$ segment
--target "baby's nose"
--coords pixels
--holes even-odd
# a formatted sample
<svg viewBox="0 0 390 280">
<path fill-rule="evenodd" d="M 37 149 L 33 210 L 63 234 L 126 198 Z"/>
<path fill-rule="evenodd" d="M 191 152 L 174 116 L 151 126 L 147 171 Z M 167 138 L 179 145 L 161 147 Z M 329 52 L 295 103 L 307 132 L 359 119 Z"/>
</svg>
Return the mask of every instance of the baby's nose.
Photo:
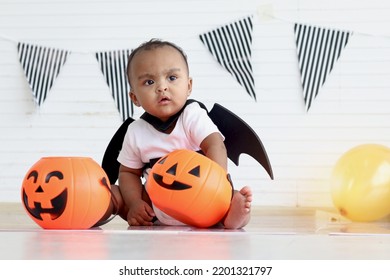
<svg viewBox="0 0 390 280">
<path fill-rule="evenodd" d="M 168 89 L 166 84 L 164 83 L 159 83 L 157 87 L 157 91 L 160 92 L 164 92 L 168 90 L 166 89 Z"/>
</svg>

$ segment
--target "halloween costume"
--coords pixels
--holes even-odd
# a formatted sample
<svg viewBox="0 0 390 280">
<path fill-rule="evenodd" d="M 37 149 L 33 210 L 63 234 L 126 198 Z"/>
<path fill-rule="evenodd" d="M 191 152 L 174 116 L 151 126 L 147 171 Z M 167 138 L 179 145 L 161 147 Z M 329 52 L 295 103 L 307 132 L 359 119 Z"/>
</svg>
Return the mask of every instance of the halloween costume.
<svg viewBox="0 0 390 280">
<path fill-rule="evenodd" d="M 227 151 L 228 158 L 238 166 L 240 155 L 244 153 L 250 156 L 260 163 L 272 179 L 274 178 L 272 168 L 265 149 L 260 139 L 254 130 L 244 121 L 239 117 L 224 107 L 216 103 L 212 109 L 208 114 L 211 119 L 225 137 L 225 141 L 224 141 Z M 123 140 L 130 124 L 135 121 L 133 118 L 129 117 L 119 127 L 111 139 L 104 153 L 102 162 L 102 166 L 108 176 L 110 182 L 113 184 L 117 181 L 120 164 L 117 160 L 119 154 L 122 148 Z M 187 103 L 196 102 L 207 112 L 207 108 L 201 103 L 194 100 L 188 100 Z M 166 128 L 166 124 L 164 122 L 162 125 L 158 124 L 158 129 L 162 128 L 162 129 Z M 173 120 L 178 116 L 172 116 Z M 168 122 L 168 128 L 169 126 L 170 122 Z"/>
<path fill-rule="evenodd" d="M 239 156 L 243 153 L 249 155 L 261 164 L 267 172 L 272 180 L 274 178 L 272 168 L 265 149 L 260 139 L 252 128 L 244 121 L 239 117 L 224 107 L 216 103 L 209 113 L 207 109 L 201 102 L 193 100 L 188 100 L 186 105 L 196 102 L 208 114 L 209 118 L 204 119 L 208 121 L 211 119 L 225 138 L 224 142 L 227 150 L 228 158 L 234 162 L 238 167 L 239 163 Z M 102 162 L 102 166 L 108 176 L 110 182 L 113 184 L 117 181 L 120 164 L 118 156 L 125 146 L 124 139 L 126 134 L 129 129 L 129 125 L 136 121 L 130 117 L 124 121 L 114 134 L 105 151 Z M 186 106 L 177 114 L 171 117 L 165 124 L 147 113 L 141 116 L 143 120 L 153 124 L 156 130 L 163 131 L 170 128 L 172 124 L 174 124 L 186 107 Z M 151 162 L 146 162 L 146 167 L 151 164 Z M 153 157 L 150 161 L 157 161 Z M 205 116 L 202 110 L 201 115 Z M 142 159 L 138 164 L 142 163 Z"/>
<path fill-rule="evenodd" d="M 196 151 L 200 150 L 200 144 L 207 136 L 215 132 L 220 133 L 217 127 L 209 117 L 206 110 L 202 109 L 198 103 L 189 101 L 180 112 L 167 122 L 163 123 L 149 114 L 145 114 L 139 119 L 131 123 L 128 128 L 117 160 L 123 165 L 130 168 L 137 169 L 143 168 L 147 165 L 143 173 L 146 180 L 150 169 L 149 164 L 151 160 L 161 157 L 175 150 L 182 149 L 186 149 Z M 165 224 L 174 225 L 183 224 L 166 215 L 155 207 L 153 207 L 159 221 Z M 163 131 L 168 129 L 172 125 L 174 126 L 173 130 L 168 134 Z"/>
</svg>

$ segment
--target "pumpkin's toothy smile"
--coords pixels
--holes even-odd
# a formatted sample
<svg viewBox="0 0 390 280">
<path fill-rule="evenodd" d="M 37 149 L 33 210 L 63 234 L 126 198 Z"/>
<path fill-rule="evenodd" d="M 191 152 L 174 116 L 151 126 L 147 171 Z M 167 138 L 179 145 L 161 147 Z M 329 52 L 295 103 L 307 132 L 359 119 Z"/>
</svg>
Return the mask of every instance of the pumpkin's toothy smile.
<svg viewBox="0 0 390 280">
<path fill-rule="evenodd" d="M 42 206 L 40 202 L 34 202 L 34 208 L 28 206 L 28 198 L 26 193 L 23 189 L 23 198 L 25 206 L 28 212 L 35 218 L 41 220 L 43 220 L 41 214 L 46 214 L 44 213 L 50 214 L 52 220 L 54 220 L 61 216 L 64 211 L 66 207 L 68 194 L 66 189 L 54 198 L 51 201 L 53 207 L 51 208 L 42 208 Z"/>
</svg>

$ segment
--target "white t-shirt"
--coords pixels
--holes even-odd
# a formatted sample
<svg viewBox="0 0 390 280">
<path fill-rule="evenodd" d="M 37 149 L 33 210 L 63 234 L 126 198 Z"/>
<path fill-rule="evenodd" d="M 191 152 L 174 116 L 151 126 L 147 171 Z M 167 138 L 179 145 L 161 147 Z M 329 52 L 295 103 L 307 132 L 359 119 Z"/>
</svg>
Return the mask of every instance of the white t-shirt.
<svg viewBox="0 0 390 280">
<path fill-rule="evenodd" d="M 122 147 L 117 160 L 123 165 L 129 168 L 136 169 L 142 168 L 152 159 L 159 158 L 175 150 L 182 149 L 186 149 L 196 151 L 200 150 L 200 144 L 207 136 L 215 132 L 221 133 L 209 117 L 206 111 L 200 107 L 198 103 L 194 102 L 186 106 L 183 112 L 179 117 L 174 128 L 170 134 L 163 133 L 157 130 L 149 123 L 142 119 L 138 119 L 130 124 L 126 133 Z M 154 207 L 157 217 L 163 224 L 179 225 L 180 223 Z M 146 180 L 150 170 L 148 167 L 144 172 L 144 176 Z"/>
</svg>

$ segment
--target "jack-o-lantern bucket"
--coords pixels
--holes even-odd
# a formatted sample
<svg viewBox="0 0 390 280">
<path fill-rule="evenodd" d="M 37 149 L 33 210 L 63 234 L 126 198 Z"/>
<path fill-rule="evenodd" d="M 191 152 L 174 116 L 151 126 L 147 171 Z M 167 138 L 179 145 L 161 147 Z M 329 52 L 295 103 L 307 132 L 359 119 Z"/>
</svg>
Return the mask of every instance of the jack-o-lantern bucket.
<svg viewBox="0 0 390 280">
<path fill-rule="evenodd" d="M 146 186 L 147 191 L 154 205 L 162 211 L 174 218 L 186 224 L 198 227 L 209 227 L 214 225 L 220 221 L 226 214 L 230 206 L 232 195 L 232 186 L 227 177 L 226 171 L 218 164 L 201 154 L 190 150 L 177 150 L 170 153 L 155 163 L 149 174 Z"/>
<path fill-rule="evenodd" d="M 110 184 L 109 180 L 105 172 L 100 165 L 90 158 L 86 157 L 43 157 L 29 169 L 24 178 L 21 190 L 22 201 L 25 209 L 29 216 L 40 226 L 45 229 L 87 229 L 92 227 L 100 220 L 107 210 L 111 199 Z"/>
</svg>

